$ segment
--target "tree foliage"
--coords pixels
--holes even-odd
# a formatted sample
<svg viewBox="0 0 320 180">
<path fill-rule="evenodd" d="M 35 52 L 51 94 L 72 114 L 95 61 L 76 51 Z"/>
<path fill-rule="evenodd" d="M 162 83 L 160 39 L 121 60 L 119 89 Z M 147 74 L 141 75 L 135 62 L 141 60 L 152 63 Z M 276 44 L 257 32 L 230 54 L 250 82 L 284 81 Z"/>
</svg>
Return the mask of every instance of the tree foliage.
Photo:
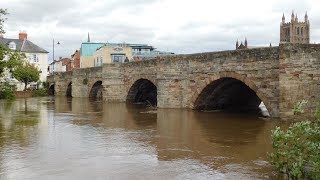
<svg viewBox="0 0 320 180">
<path fill-rule="evenodd" d="M 7 10 L 5 9 L 0 8 L 0 34 L 4 34 L 5 32 L 3 28 L 3 23 L 5 22 L 6 18 L 4 16 L 8 14 Z"/>
<path fill-rule="evenodd" d="M 23 61 L 26 57 L 24 53 L 20 53 L 17 51 L 11 51 L 1 45 L 0 46 L 0 76 L 2 76 L 4 71 L 7 70 L 11 72 L 18 66 L 21 66 L 23 63 Z"/>
<path fill-rule="evenodd" d="M 4 46 L 0 44 L 0 76 L 2 76 L 4 71 L 8 69 L 11 73 L 15 67 L 22 65 L 23 61 L 24 58 L 25 60 L 25 54 L 17 51 L 13 51 Z M 1 9 L 0 7 L 0 34 L 2 34 L 5 32 L 3 28 L 3 24 L 6 19 L 6 18 L 3 17 L 8 14 L 7 10 L 5 9 Z"/>
<path fill-rule="evenodd" d="M 25 63 L 24 61 L 26 58 L 25 54 L 18 51 L 14 51 L 9 49 L 3 45 L 0 44 L 0 77 L 2 77 L 4 72 L 8 71 L 12 73 L 14 77 L 20 81 L 28 84 L 29 83 L 29 79 L 37 81 L 39 78 L 39 74 L 38 70 L 35 70 L 35 67 L 31 67 L 31 65 Z M 0 8 L 0 34 L 4 34 L 5 32 L 3 26 L 6 19 L 5 17 L 8 13 L 6 9 L 4 9 Z M 2 88 L 1 94 L 6 94 L 3 92 L 9 92 L 9 89 L 4 89 Z M 25 72 L 26 70 L 30 70 L 30 72 Z M 29 77 L 23 77 L 25 76 L 31 76 Z"/>
<path fill-rule="evenodd" d="M 293 123 L 287 130 L 283 130 L 278 127 L 272 131 L 272 144 L 274 152 L 270 154 L 271 163 L 281 172 L 288 174 L 290 178 L 295 179 L 320 179 L 320 113 L 320 108 L 318 108 L 315 114 L 315 119 L 312 121 L 304 121 Z M 298 103 L 297 107 L 305 103 Z"/>
<path fill-rule="evenodd" d="M 16 87 L 13 85 L 7 82 L 0 82 L 0 99 L 14 100 L 15 99 L 15 95 Z"/>
<path fill-rule="evenodd" d="M 26 90 L 28 84 L 32 82 L 36 82 L 38 81 L 40 76 L 40 72 L 37 67 L 27 62 L 23 63 L 25 64 L 16 67 L 12 72 L 13 76 L 19 81 L 25 84 L 25 86 L 24 90 Z"/>
</svg>

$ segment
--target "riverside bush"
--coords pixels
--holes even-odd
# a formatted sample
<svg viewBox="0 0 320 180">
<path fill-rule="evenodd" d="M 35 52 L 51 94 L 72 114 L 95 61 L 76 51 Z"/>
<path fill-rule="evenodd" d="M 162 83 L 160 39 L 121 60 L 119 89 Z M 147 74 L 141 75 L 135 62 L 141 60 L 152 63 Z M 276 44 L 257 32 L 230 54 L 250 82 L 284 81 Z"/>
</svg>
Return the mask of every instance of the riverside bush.
<svg viewBox="0 0 320 180">
<path fill-rule="evenodd" d="M 47 96 L 48 94 L 47 89 L 43 88 L 40 88 L 32 90 L 32 97 Z"/>
<path fill-rule="evenodd" d="M 49 83 L 46 81 L 42 82 L 42 84 L 43 88 L 48 89 L 49 87 Z"/>
<path fill-rule="evenodd" d="M 1 83 L 0 86 L 0 99 L 14 100 L 16 98 L 15 95 L 15 86 L 11 85 L 7 82 L 3 82 L 5 83 Z"/>
<path fill-rule="evenodd" d="M 277 169 L 277 170 L 286 174 L 293 179 L 320 179 L 320 113 L 320 108 L 318 108 L 315 114 L 315 119 L 312 121 L 307 120 L 291 124 L 287 130 L 283 130 L 278 127 L 272 131 L 272 144 L 274 152 L 270 154 L 270 158 L 271 162 Z"/>
</svg>

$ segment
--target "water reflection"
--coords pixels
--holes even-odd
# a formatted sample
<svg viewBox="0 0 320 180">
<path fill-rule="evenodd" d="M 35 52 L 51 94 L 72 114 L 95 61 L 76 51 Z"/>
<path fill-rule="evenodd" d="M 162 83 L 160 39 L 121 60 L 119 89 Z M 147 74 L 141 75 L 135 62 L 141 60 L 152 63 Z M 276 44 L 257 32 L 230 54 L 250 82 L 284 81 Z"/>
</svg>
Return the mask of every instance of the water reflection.
<svg viewBox="0 0 320 180">
<path fill-rule="evenodd" d="M 10 166 L 14 166 L 15 168 L 19 168 L 18 160 L 15 159 L 21 157 L 25 157 L 27 150 L 28 152 L 29 147 L 36 143 L 38 137 L 38 133 L 37 129 L 41 127 L 42 128 L 46 126 L 46 122 L 44 122 L 47 116 L 46 113 L 46 107 L 39 103 L 38 99 L 19 99 L 13 102 L 10 102 L 2 100 L 0 102 L 0 159 L 1 163 L 0 168 L 0 177 L 2 180 L 2 173 Z M 8 162 L 9 158 L 15 158 L 11 160 L 13 161 Z"/>
<path fill-rule="evenodd" d="M 45 111 L 41 111 L 41 104 L 37 103 L 38 100 L 32 99 L 20 99 L 14 102 L 0 101 L 0 146 L 2 147 L 13 142 L 20 146 L 24 147 L 28 145 L 30 140 L 30 136 L 34 133 L 33 129 L 37 128 L 37 126 L 40 122 L 40 118 L 45 116 Z"/>
<path fill-rule="evenodd" d="M 256 174 L 259 178 L 263 175 L 267 175 L 271 170 L 266 161 L 266 151 L 271 150 L 270 141 L 270 128 L 275 125 L 263 120 L 259 120 L 255 117 L 235 115 L 229 115 L 218 113 L 205 113 L 189 111 L 158 109 L 157 127 L 158 137 L 155 142 L 157 146 L 158 158 L 162 160 L 183 159 L 197 159 L 214 169 L 219 169 L 228 173 L 227 166 L 231 164 L 242 168 L 246 166 L 246 173 Z M 261 168 L 257 163 L 263 164 Z"/>
<path fill-rule="evenodd" d="M 180 179 L 275 179 L 280 178 L 266 160 L 266 152 L 271 150 L 270 139 L 270 130 L 279 122 L 268 121 L 251 116 L 231 114 L 195 112 L 190 110 L 174 109 L 159 109 L 155 111 L 138 105 L 122 103 L 105 103 L 101 101 L 90 101 L 85 98 L 48 97 L 50 98 L 19 99 L 11 104 L 1 101 L 0 124 L 0 159 L 3 163 L 0 172 L 0 179 L 16 178 L 45 179 L 49 178 L 76 179 L 102 178 L 123 179 Z M 20 147 L 17 151 L 16 144 Z M 16 167 L 20 168 L 19 172 Z"/>
</svg>

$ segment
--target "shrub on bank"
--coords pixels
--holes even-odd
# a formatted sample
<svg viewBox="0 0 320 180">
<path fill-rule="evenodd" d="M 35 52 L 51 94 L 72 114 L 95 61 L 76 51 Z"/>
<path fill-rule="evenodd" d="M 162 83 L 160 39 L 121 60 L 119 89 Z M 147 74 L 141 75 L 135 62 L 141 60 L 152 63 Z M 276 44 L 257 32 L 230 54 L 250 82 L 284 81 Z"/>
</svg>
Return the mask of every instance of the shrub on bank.
<svg viewBox="0 0 320 180">
<path fill-rule="evenodd" d="M 48 89 L 49 87 L 49 83 L 47 81 L 43 81 L 45 82 L 42 82 L 42 86 L 44 89 Z"/>
<path fill-rule="evenodd" d="M 16 90 L 15 86 L 11 85 L 7 82 L 3 82 L 5 83 L 1 83 L 0 86 L 0 99 L 14 100 L 16 98 L 15 95 L 15 90 Z"/>
<path fill-rule="evenodd" d="M 271 162 L 277 169 L 277 170 L 286 174 L 293 179 L 320 179 L 320 108 L 318 108 L 315 114 L 315 119 L 312 121 L 309 120 L 298 122 L 291 124 L 287 130 L 283 130 L 278 127 L 272 131 L 272 144 L 274 152 L 270 154 L 270 158 Z"/>
<path fill-rule="evenodd" d="M 39 88 L 37 89 L 33 89 L 32 92 L 32 97 L 37 97 L 48 96 L 48 94 L 47 89 L 43 88 Z"/>
</svg>

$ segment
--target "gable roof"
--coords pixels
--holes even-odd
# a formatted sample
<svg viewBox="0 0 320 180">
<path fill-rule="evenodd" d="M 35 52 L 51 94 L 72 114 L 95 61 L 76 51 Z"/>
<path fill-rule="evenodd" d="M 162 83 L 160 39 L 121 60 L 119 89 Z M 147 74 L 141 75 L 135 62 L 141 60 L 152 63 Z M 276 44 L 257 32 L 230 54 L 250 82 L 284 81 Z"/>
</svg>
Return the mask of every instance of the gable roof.
<svg viewBox="0 0 320 180">
<path fill-rule="evenodd" d="M 3 45 L 4 45 L 7 49 L 10 42 L 14 42 L 16 45 L 16 50 L 21 52 L 30 53 L 47 53 L 49 52 L 40 47 L 30 41 L 26 39 L 22 40 L 20 39 L 16 39 L 0 38 L 0 44 Z"/>
</svg>

